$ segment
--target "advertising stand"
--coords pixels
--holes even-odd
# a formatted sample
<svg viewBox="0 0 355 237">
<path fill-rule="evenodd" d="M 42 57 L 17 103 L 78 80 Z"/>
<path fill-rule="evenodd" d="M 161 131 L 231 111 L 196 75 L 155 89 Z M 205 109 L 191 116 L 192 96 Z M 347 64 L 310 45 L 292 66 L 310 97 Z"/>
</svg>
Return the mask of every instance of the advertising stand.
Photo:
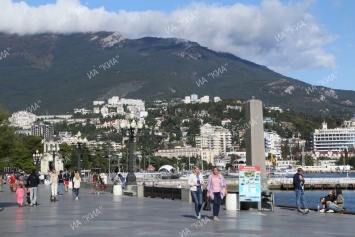
<svg viewBox="0 0 355 237">
<path fill-rule="evenodd" d="M 240 203 L 243 202 L 257 202 L 259 205 L 261 202 L 261 180 L 260 167 L 258 166 L 240 166 L 239 169 L 239 207 L 238 207 L 240 211 Z"/>
</svg>

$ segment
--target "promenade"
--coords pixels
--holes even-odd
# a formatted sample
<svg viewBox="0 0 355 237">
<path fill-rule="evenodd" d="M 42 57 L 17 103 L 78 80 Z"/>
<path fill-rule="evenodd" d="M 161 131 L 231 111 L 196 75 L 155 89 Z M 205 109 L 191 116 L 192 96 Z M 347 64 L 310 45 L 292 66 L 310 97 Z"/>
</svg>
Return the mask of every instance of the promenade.
<svg viewBox="0 0 355 237">
<path fill-rule="evenodd" d="M 21 237 L 30 236 L 47 237 L 70 236 L 105 237 L 122 236 L 126 237 L 141 236 L 187 237 L 198 236 L 259 236 L 272 237 L 281 236 L 296 237 L 303 236 L 330 236 L 335 237 L 354 236 L 352 225 L 355 220 L 355 216 L 351 215 L 312 212 L 308 215 L 297 214 L 293 209 L 275 208 L 275 212 L 226 211 L 222 205 L 219 222 L 212 222 L 211 211 L 202 211 L 202 221 L 197 221 L 194 216 L 194 208 L 193 203 L 188 203 L 177 200 L 129 197 L 130 196 L 114 196 L 109 193 L 97 195 L 90 194 L 90 190 L 80 189 L 80 200 L 75 200 L 71 190 L 63 196 L 58 196 L 58 202 L 50 202 L 50 192 L 48 186 L 40 185 L 39 190 L 38 206 L 33 207 L 27 206 L 21 208 L 17 206 L 15 193 L 10 192 L 8 185 L 3 185 L 4 192 L 0 192 L 0 206 L 5 208 L 0 213 L 0 237 Z"/>
</svg>

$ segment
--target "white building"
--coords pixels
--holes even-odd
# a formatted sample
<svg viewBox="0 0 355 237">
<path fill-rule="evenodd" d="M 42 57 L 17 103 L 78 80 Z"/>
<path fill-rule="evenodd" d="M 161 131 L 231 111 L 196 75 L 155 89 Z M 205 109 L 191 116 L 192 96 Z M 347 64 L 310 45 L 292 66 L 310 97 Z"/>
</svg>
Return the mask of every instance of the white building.
<svg viewBox="0 0 355 237">
<path fill-rule="evenodd" d="M 200 127 L 201 133 L 200 135 L 195 137 L 196 145 L 197 148 L 212 150 L 216 155 L 222 155 L 226 153 L 227 149 L 227 148 L 231 147 L 231 132 L 227 129 L 224 128 L 220 126 L 212 126 L 208 123 Z"/>
<path fill-rule="evenodd" d="M 26 129 L 30 129 L 32 124 L 37 120 L 37 116 L 35 114 L 25 111 L 20 111 L 12 114 L 11 118 L 9 118 L 9 120 L 12 126 L 20 127 L 21 128 Z"/>
<path fill-rule="evenodd" d="M 104 105 L 105 103 L 105 101 L 93 101 L 93 105 L 95 106 L 100 105 Z"/>
<path fill-rule="evenodd" d="M 322 125 L 322 129 L 316 129 L 312 135 L 313 139 L 312 150 L 315 151 L 341 151 L 345 149 L 354 148 L 355 146 L 355 127 L 344 128 L 328 129 L 327 127 L 327 123 L 324 122 Z"/>
<path fill-rule="evenodd" d="M 94 107 L 93 109 L 93 113 L 96 114 L 100 114 L 100 108 L 98 107 Z"/>
<path fill-rule="evenodd" d="M 272 132 L 264 132 L 265 149 L 265 153 L 269 153 L 273 154 L 277 159 L 281 158 L 281 137 L 274 131 L 270 131 Z"/>
<path fill-rule="evenodd" d="M 279 107 L 264 107 L 270 111 L 268 112 L 275 111 L 280 111 L 278 112 L 283 113 L 283 110 Z"/>
<path fill-rule="evenodd" d="M 76 107 L 74 110 L 74 113 L 79 113 L 84 115 L 88 114 L 92 114 L 92 110 L 87 109 L 83 108 L 77 109 Z"/>
<path fill-rule="evenodd" d="M 214 102 L 216 103 L 222 100 L 221 99 L 220 97 L 219 97 L 214 97 Z"/>
<path fill-rule="evenodd" d="M 184 103 L 186 104 L 190 104 L 191 102 L 191 100 L 190 96 L 185 96 Z"/>
<path fill-rule="evenodd" d="M 210 101 L 209 96 L 206 95 L 206 96 L 201 97 L 199 101 L 199 103 L 209 103 Z"/>
<path fill-rule="evenodd" d="M 100 111 L 102 115 L 104 118 L 108 116 L 109 115 L 109 111 L 108 107 L 105 106 L 101 108 Z"/>
<path fill-rule="evenodd" d="M 174 158 L 183 157 L 196 157 L 201 158 L 208 163 L 214 163 L 214 152 L 211 150 L 204 149 L 193 147 L 176 147 L 173 149 L 165 149 L 159 150 L 153 155 L 158 156 L 160 156 L 170 158 L 176 157 Z"/>
<path fill-rule="evenodd" d="M 108 99 L 108 105 L 118 105 L 119 103 L 119 97 L 117 96 L 113 96 L 112 98 Z"/>
</svg>

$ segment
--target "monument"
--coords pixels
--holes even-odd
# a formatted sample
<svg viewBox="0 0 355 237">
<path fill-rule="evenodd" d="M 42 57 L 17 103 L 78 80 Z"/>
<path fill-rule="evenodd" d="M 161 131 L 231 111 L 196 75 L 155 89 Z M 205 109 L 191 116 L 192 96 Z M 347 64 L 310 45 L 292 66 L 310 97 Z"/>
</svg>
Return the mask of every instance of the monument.
<svg viewBox="0 0 355 237">
<path fill-rule="evenodd" d="M 245 126 L 246 130 L 245 136 L 246 140 L 246 166 L 256 166 L 260 167 L 261 185 L 261 191 L 267 191 L 267 181 L 265 159 L 265 148 L 264 135 L 263 114 L 262 101 L 253 99 L 246 102 L 246 122 Z M 253 209 L 261 209 L 257 207 L 257 203 L 246 203 L 240 208 Z"/>
</svg>

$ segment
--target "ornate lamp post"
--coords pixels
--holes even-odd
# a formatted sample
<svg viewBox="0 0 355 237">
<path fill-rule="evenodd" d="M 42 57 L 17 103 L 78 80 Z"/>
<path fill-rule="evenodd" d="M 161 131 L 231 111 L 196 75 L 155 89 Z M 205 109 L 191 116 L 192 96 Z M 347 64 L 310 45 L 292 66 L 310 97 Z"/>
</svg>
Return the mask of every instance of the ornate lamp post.
<svg viewBox="0 0 355 237">
<path fill-rule="evenodd" d="M 59 145 L 56 143 L 52 144 L 50 144 L 48 152 L 51 154 L 52 154 L 53 158 L 52 169 L 55 169 L 55 156 L 57 151 L 59 151 L 59 148 L 57 146 Z"/>
<path fill-rule="evenodd" d="M 122 120 L 120 123 L 120 127 L 123 135 L 129 138 L 129 157 L 128 172 L 126 180 L 126 185 L 137 185 L 136 181 L 136 177 L 134 173 L 134 156 L 133 151 L 134 139 L 141 133 L 143 128 L 143 124 L 140 120 L 136 119 L 134 114 L 132 113 L 131 113 L 128 120 Z"/>
<path fill-rule="evenodd" d="M 82 150 L 87 142 L 87 138 L 81 139 L 81 134 L 79 131 L 78 136 L 78 140 L 76 144 L 77 152 L 78 152 L 77 165 L 78 170 L 80 177 L 81 175 L 81 158 Z"/>
<path fill-rule="evenodd" d="M 36 165 L 36 174 L 38 174 L 38 163 L 41 159 L 43 156 L 43 155 L 44 154 L 40 153 L 39 152 L 37 149 L 35 153 L 33 153 L 33 159 Z"/>
</svg>

